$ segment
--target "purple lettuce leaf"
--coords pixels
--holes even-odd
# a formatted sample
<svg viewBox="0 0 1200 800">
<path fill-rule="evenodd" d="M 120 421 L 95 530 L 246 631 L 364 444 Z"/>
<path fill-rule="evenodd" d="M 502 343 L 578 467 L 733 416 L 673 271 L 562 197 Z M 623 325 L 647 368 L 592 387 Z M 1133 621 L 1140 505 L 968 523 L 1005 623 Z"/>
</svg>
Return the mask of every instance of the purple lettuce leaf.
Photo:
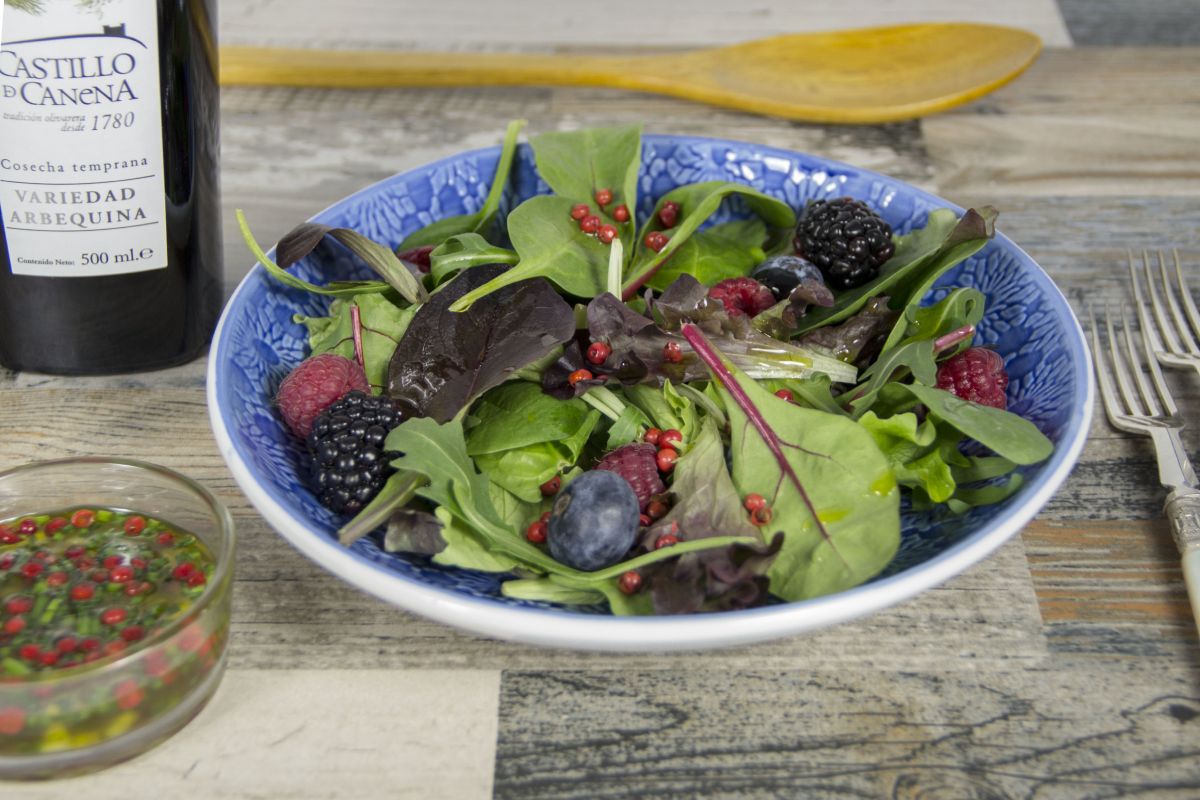
<svg viewBox="0 0 1200 800">
<path fill-rule="evenodd" d="M 506 265 L 482 265 L 467 270 L 432 295 L 415 313 L 389 364 L 387 393 L 407 416 L 427 417 L 446 423 L 480 394 L 508 379 L 515 371 L 543 357 L 575 336 L 574 312 L 545 279 L 535 278 L 508 285 L 485 297 L 461 314 L 448 310 L 452 303 L 507 270 Z"/>
</svg>

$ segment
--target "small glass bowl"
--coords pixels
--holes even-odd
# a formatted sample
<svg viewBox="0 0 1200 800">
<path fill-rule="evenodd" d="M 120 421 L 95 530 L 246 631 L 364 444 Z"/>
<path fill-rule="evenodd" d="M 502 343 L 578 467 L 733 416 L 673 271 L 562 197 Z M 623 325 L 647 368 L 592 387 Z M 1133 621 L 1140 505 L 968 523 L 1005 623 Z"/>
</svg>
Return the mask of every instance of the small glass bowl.
<svg viewBox="0 0 1200 800">
<path fill-rule="evenodd" d="M 0 473 L 0 520 L 72 507 L 104 507 L 126 510 L 162 520 L 198 536 L 215 558 L 215 568 L 203 591 L 186 611 L 128 649 L 89 664 L 13 678 L 0 671 L 0 728 L 0 779 L 57 778 L 101 768 L 137 755 L 174 734 L 203 708 L 223 676 L 228 633 L 235 539 L 231 516 L 221 503 L 203 487 L 174 471 L 139 461 L 99 458 L 78 458 L 34 463 Z"/>
</svg>

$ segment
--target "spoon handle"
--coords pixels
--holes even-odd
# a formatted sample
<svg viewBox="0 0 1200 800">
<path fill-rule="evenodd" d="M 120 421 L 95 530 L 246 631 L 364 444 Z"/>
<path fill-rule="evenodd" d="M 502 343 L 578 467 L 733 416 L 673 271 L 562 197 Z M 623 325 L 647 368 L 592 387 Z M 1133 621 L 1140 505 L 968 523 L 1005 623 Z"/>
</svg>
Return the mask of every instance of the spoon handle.
<svg viewBox="0 0 1200 800">
<path fill-rule="evenodd" d="M 641 88 L 646 84 L 639 77 L 654 57 L 588 57 L 530 54 L 494 53 L 447 53 L 380 51 L 353 51 L 244 47 L 223 47 L 220 52 L 221 83 L 225 85 L 271 85 L 331 88 L 379 88 L 405 86 L 429 87 L 475 85 L 563 85 Z"/>
</svg>

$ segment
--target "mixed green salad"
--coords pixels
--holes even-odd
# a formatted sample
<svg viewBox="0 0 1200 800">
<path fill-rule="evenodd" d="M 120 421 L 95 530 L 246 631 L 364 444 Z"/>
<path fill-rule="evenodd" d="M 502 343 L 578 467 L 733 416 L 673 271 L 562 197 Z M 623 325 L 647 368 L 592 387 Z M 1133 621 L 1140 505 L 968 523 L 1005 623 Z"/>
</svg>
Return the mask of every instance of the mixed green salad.
<svg viewBox="0 0 1200 800">
<path fill-rule="evenodd" d="M 614 614 L 667 614 L 734 609 L 836 593 L 880 574 L 900 547 L 902 494 L 914 509 L 956 514 L 1005 499 L 1021 485 L 1020 467 L 1046 459 L 1054 446 L 1031 422 L 1005 410 L 1003 360 L 973 339 L 986 299 L 973 287 L 952 288 L 936 303 L 921 305 L 939 276 L 983 247 L 993 234 L 995 209 L 933 211 L 923 228 L 898 236 L 862 201 L 831 197 L 798 209 L 737 182 L 712 181 L 681 186 L 659 198 L 649 218 L 637 219 L 641 134 L 638 126 L 546 133 L 530 138 L 538 172 L 552 191 L 499 214 L 523 122 L 509 127 L 488 196 L 477 213 L 438 220 L 396 244 L 375 242 L 352 230 L 305 222 L 280 240 L 272 262 L 238 216 L 249 245 L 272 277 L 289 286 L 332 297 L 327 316 L 296 319 L 308 328 L 311 355 L 280 386 L 276 401 L 286 423 L 307 441 L 315 495 L 345 518 L 341 541 L 376 535 L 386 550 L 424 555 L 439 565 L 502 573 L 505 596 L 567 604 L 607 603 Z M 319 247 L 346 247 L 374 270 L 379 279 L 312 284 L 285 270 Z M 714 224 L 712 217 L 729 202 L 733 220 Z"/>
</svg>

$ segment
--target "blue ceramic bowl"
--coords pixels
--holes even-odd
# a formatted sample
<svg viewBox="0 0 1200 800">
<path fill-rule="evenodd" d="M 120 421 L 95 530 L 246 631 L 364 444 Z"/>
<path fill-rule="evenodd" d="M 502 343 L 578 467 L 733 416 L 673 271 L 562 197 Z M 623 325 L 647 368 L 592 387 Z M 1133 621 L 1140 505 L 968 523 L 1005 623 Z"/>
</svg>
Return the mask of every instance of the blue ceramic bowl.
<svg viewBox="0 0 1200 800">
<path fill-rule="evenodd" d="M 1005 502 L 961 516 L 904 513 L 901 550 L 884 573 L 867 584 L 831 596 L 737 612 L 679 617 L 617 618 L 601 608 L 569 608 L 503 598 L 496 575 L 433 566 L 424 558 L 387 554 L 370 537 L 344 549 L 334 538 L 340 520 L 319 505 L 306 485 L 306 454 L 271 405 L 280 380 L 306 356 L 305 330 L 292 316 L 323 314 L 329 300 L 279 285 L 257 265 L 240 285 L 225 310 L 210 355 L 208 397 L 211 422 L 221 451 L 241 489 L 274 528 L 310 558 L 354 585 L 410 611 L 481 634 L 543 645 L 609 650 L 664 650 L 734 645 L 798 633 L 856 617 L 904 600 L 961 572 L 1017 533 L 1053 495 L 1077 460 L 1089 427 L 1093 389 L 1089 356 L 1079 326 L 1062 294 L 1033 260 L 1005 236 L 998 234 L 993 242 L 943 279 L 943 286 L 972 286 L 984 292 L 989 304 L 976 341 L 993 345 L 1004 356 L 1010 377 L 1009 409 L 1033 421 L 1057 446 L 1051 459 L 1025 471 L 1023 488 Z M 930 210 L 953 205 L 897 180 L 814 156 L 740 142 L 692 137 L 645 136 L 637 211 L 645 219 L 660 196 L 679 185 L 716 179 L 740 181 L 801 209 L 809 199 L 849 195 L 869 202 L 900 234 L 923 225 Z M 465 153 L 389 178 L 342 200 L 313 218 L 328 225 L 349 227 L 390 246 L 434 219 L 478 210 L 486 195 L 500 150 L 493 148 Z M 341 250 L 323 247 L 293 269 L 313 282 L 366 277 L 365 270 Z M 504 210 L 549 189 L 537 175 L 530 149 L 520 148 Z M 720 221 L 740 214 L 735 202 L 722 210 Z"/>
</svg>

